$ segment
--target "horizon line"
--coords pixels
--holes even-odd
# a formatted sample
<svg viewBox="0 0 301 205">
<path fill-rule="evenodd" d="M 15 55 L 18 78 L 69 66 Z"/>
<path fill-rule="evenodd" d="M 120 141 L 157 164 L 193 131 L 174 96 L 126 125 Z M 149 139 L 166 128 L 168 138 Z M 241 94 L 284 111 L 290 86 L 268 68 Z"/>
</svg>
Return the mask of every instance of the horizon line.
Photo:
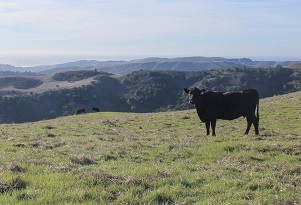
<svg viewBox="0 0 301 205">
<path fill-rule="evenodd" d="M 156 56 L 132 55 L 118 55 L 120 56 L 114 55 L 103 56 L 91 55 L 48 55 L 26 54 L 7 54 L 5 55 L 0 55 L 0 65 L 5 65 L 15 67 L 22 67 L 26 68 L 30 67 L 47 66 L 56 65 L 75 62 L 80 61 L 98 61 L 102 62 L 109 61 L 129 61 L 146 59 L 157 58 L 167 59 L 188 58 L 199 57 L 210 58 L 214 58 L 237 59 L 241 59 L 245 58 L 250 59 L 253 61 L 277 61 L 281 62 L 288 61 L 297 61 L 295 62 L 301 61 L 301 57 L 290 57 L 268 56 L 235 56 L 237 57 L 231 56 L 212 56 L 196 55 L 174 56 L 160 55 Z M 38 60 L 35 58 L 39 58 Z"/>
</svg>

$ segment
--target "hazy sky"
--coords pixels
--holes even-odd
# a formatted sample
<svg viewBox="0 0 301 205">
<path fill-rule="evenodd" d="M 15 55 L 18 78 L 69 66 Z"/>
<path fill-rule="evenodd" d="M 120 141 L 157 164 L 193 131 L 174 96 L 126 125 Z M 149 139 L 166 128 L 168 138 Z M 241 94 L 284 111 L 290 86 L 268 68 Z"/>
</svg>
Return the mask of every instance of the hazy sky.
<svg viewBox="0 0 301 205">
<path fill-rule="evenodd" d="M 266 60 L 277 59 L 288 59 L 301 60 L 301 0 L 295 0 L 21 0 L 0 0 L 0 63 L 7 63 L 14 58 L 19 57 L 18 64 L 40 64 L 59 56 L 63 57 L 84 58 L 108 60 L 113 59 L 127 59 L 145 57 L 209 56 L 232 57 L 247 57 Z M 27 61 L 23 57 L 28 57 Z"/>
</svg>

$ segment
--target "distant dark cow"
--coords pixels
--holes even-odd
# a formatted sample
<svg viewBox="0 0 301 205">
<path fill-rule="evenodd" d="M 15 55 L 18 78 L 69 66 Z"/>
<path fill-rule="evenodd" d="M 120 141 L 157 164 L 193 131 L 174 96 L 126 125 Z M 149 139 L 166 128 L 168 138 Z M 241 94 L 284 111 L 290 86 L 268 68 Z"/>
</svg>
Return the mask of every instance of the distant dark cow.
<svg viewBox="0 0 301 205">
<path fill-rule="evenodd" d="M 92 110 L 94 112 L 100 112 L 100 109 L 96 107 L 93 107 Z"/>
<path fill-rule="evenodd" d="M 197 88 L 190 89 L 184 88 L 185 92 L 192 96 L 190 102 L 190 103 L 195 105 L 200 120 L 206 124 L 207 135 L 211 134 L 210 133 L 210 124 L 212 129 L 212 136 L 216 135 L 215 131 L 216 123 L 217 119 L 232 120 L 242 116 L 247 118 L 247 128 L 245 132 L 246 136 L 248 134 L 251 126 L 253 123 L 255 130 L 255 134 L 258 135 L 259 133 L 258 127 L 259 123 L 259 95 L 257 91 L 253 89 L 246 90 L 237 92 L 227 92 L 205 91 L 205 89 L 201 90 Z M 257 105 L 257 116 L 255 116 L 256 107 Z"/>
<path fill-rule="evenodd" d="M 77 115 L 80 114 L 85 114 L 86 113 L 84 108 L 80 108 L 82 109 L 78 109 L 76 113 Z"/>
</svg>

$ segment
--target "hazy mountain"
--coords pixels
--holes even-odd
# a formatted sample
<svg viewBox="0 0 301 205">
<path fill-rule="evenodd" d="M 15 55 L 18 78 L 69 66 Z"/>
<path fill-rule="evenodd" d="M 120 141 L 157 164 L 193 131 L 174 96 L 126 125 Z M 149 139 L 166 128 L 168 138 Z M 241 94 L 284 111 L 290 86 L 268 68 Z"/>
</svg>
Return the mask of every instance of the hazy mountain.
<svg viewBox="0 0 301 205">
<path fill-rule="evenodd" d="M 110 67 L 116 65 L 125 63 L 127 61 L 107 61 L 87 60 L 81 60 L 79 61 L 70 62 L 56 65 L 40 66 L 33 67 L 36 69 L 40 72 L 44 74 L 54 74 L 60 72 L 68 71 L 81 70 L 94 69 L 99 68 L 99 71 L 102 71 L 104 67 Z"/>
<path fill-rule="evenodd" d="M 16 67 L 9 65 L 0 65 L 0 70 L 28 71 L 40 72 L 44 74 L 54 74 L 60 72 L 75 70 L 96 70 L 100 71 L 113 73 L 118 74 L 127 74 L 139 70 L 165 70 L 188 71 L 198 71 L 205 70 L 226 68 L 235 67 L 239 68 L 250 67 L 274 67 L 278 65 L 285 66 L 298 62 L 296 61 L 254 61 L 248 58 L 243 58 L 231 59 L 219 57 L 201 57 L 197 56 L 195 57 L 164 58 L 151 58 L 139 59 L 127 61 L 107 61 L 87 60 L 83 60 L 61 64 L 55 65 L 40 66 L 30 67 Z"/>
<path fill-rule="evenodd" d="M 247 67 L 274 67 L 278 65 L 286 66 L 296 62 L 294 61 L 253 61 L 247 58 L 231 59 L 224 58 L 218 57 L 183 57 L 179 58 L 150 58 L 127 61 L 82 61 L 65 64 L 51 68 L 47 70 L 41 71 L 44 73 L 51 74 L 68 70 L 92 69 L 96 69 L 99 71 L 122 74 L 127 74 L 139 70 L 164 70 L 187 71 L 196 71 L 227 68 L 234 67 L 242 68 Z"/>
<path fill-rule="evenodd" d="M 5 71 L 7 70 L 12 71 L 19 71 L 20 68 L 19 67 L 15 67 L 11 65 L 5 64 L 0 64 L 0 70 Z"/>
</svg>

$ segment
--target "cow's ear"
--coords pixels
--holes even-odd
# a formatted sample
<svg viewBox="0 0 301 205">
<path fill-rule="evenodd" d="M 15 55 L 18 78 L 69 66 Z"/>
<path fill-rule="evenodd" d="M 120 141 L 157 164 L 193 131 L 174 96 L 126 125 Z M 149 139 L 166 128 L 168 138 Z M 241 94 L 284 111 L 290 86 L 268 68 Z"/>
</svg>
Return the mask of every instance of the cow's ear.
<svg viewBox="0 0 301 205">
<path fill-rule="evenodd" d="M 187 93 L 189 93 L 189 89 L 185 88 L 184 87 L 184 91 Z"/>
</svg>

